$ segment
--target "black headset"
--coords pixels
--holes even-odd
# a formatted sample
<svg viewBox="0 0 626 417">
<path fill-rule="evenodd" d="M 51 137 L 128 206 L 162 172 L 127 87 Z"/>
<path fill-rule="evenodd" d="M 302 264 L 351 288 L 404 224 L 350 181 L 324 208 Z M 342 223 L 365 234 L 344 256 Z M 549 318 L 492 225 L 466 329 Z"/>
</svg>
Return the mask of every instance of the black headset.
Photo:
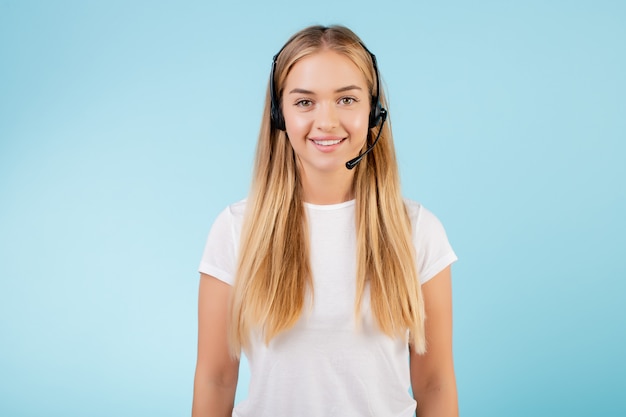
<svg viewBox="0 0 626 417">
<path fill-rule="evenodd" d="M 363 43 L 360 43 L 364 50 L 370 55 L 375 74 L 376 82 L 376 95 L 372 95 L 369 118 L 369 127 L 370 129 L 378 125 L 381 120 L 385 120 L 387 116 L 387 111 L 382 106 L 379 99 L 380 86 L 379 79 L 379 74 L 375 55 L 368 50 Z M 270 81 L 270 90 L 271 106 L 270 111 L 272 127 L 284 131 L 286 130 L 284 117 L 281 109 L 274 82 L 277 59 L 285 47 L 286 45 L 273 57 Z"/>
</svg>

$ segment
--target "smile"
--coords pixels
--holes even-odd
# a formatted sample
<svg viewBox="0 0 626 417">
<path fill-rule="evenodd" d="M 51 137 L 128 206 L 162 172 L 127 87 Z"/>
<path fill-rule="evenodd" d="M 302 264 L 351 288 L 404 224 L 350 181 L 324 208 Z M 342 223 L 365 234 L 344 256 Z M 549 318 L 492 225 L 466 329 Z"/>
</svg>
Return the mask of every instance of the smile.
<svg viewBox="0 0 626 417">
<path fill-rule="evenodd" d="M 331 146 L 336 145 L 343 141 L 343 138 L 336 138 L 328 139 L 324 138 L 324 139 L 320 138 L 318 139 L 314 138 L 310 139 L 310 140 L 319 146 Z"/>
<path fill-rule="evenodd" d="M 337 140 L 319 141 L 315 141 L 314 139 L 314 143 L 315 143 L 318 145 L 325 146 L 329 146 L 337 144 L 341 142 L 341 140 Z"/>
</svg>

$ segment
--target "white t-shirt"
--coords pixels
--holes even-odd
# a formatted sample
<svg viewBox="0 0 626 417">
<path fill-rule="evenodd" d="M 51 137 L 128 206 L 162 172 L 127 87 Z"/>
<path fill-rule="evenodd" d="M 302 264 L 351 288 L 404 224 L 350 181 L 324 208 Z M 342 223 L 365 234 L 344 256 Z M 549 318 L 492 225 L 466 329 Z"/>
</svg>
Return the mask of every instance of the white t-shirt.
<svg viewBox="0 0 626 417">
<path fill-rule="evenodd" d="M 410 394 L 410 376 L 407 338 L 393 339 L 378 330 L 371 312 L 368 291 L 364 294 L 359 325 L 355 320 L 354 305 L 356 290 L 356 253 L 355 200 L 344 203 L 322 206 L 305 203 L 310 236 L 310 258 L 314 287 L 313 302 L 293 328 L 278 335 L 267 346 L 258 335 L 253 335 L 250 349 L 244 352 L 248 359 L 251 375 L 248 398 L 234 406 L 233 417 L 330 417 L 412 417 L 416 404 Z M 234 281 L 241 230 L 246 200 L 230 205 L 218 216 L 209 234 L 199 270 L 232 285 Z M 457 259 L 448 241 L 444 228 L 433 214 L 417 203 L 405 200 L 412 223 L 418 275 L 422 285 Z"/>
</svg>

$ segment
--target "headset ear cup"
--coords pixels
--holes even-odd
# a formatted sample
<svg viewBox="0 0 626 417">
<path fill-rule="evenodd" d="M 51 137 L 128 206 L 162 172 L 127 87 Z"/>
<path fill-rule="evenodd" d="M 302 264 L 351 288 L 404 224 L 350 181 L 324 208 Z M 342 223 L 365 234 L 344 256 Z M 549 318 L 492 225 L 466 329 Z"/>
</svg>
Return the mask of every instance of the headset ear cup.
<svg viewBox="0 0 626 417">
<path fill-rule="evenodd" d="M 284 131 L 286 130 L 284 118 L 281 110 L 274 101 L 272 101 L 271 108 L 271 120 L 272 126 L 276 129 Z"/>
<path fill-rule="evenodd" d="M 284 118 L 282 112 L 280 108 L 279 100 L 275 88 L 274 82 L 277 60 L 279 55 L 282 49 L 273 57 L 272 66 L 270 78 L 270 112 L 271 124 L 273 128 L 284 131 L 286 130 Z"/>
<path fill-rule="evenodd" d="M 369 127 L 370 129 L 378 125 L 380 120 L 382 116 L 382 107 L 381 103 L 377 100 L 375 104 L 372 107 L 369 118 Z"/>
</svg>

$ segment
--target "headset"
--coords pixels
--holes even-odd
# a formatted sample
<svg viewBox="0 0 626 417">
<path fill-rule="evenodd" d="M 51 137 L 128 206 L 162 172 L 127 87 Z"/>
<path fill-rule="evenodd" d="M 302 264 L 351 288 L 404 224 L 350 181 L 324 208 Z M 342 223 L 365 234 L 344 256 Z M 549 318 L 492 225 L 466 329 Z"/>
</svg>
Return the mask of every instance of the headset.
<svg viewBox="0 0 626 417">
<path fill-rule="evenodd" d="M 363 49 L 369 54 L 371 58 L 376 80 L 376 95 L 372 95 L 370 104 L 369 123 L 370 130 L 375 127 L 380 123 L 381 125 L 375 140 L 367 149 L 367 150 L 355 158 L 345 163 L 348 169 L 353 169 L 363 158 L 368 153 L 373 149 L 379 138 L 388 115 L 387 110 L 383 108 L 379 98 L 380 86 L 380 79 L 376 57 L 364 44 L 359 42 Z M 273 57 L 270 80 L 270 110 L 271 124 L 273 128 L 284 131 L 286 130 L 285 122 L 275 86 L 275 75 L 277 60 L 279 56 L 284 49 L 286 45 Z"/>
</svg>

